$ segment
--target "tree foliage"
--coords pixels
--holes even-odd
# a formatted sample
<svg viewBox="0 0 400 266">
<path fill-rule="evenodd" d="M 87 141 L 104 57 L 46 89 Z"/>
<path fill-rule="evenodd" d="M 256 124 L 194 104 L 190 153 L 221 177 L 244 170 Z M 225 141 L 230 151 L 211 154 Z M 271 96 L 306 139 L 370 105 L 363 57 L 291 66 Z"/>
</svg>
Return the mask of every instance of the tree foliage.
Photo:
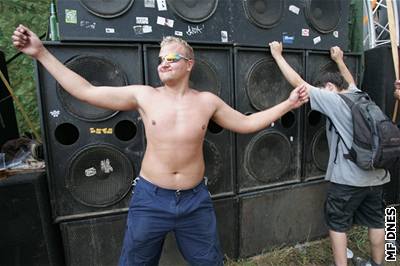
<svg viewBox="0 0 400 266">
<path fill-rule="evenodd" d="M 0 0 L 0 49 L 5 53 L 7 61 L 10 61 L 7 65 L 10 80 L 10 84 L 15 94 L 29 118 L 33 123 L 36 130 L 40 131 L 36 87 L 34 73 L 34 65 L 32 59 L 22 54 L 18 55 L 18 51 L 13 47 L 11 37 L 14 30 L 19 24 L 23 24 L 29 27 L 40 36 L 46 33 L 49 14 L 49 9 L 51 0 Z M 20 132 L 32 132 L 25 120 L 23 119 L 21 111 L 15 105 Z M 9 59 L 16 57 L 11 62 Z"/>
</svg>

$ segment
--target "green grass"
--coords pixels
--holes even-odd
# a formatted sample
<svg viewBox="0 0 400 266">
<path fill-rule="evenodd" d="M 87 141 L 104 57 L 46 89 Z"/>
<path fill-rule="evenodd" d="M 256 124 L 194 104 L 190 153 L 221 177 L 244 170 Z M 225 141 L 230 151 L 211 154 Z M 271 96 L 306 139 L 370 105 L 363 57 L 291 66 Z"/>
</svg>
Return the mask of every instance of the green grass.
<svg viewBox="0 0 400 266">
<path fill-rule="evenodd" d="M 253 257 L 236 261 L 228 259 L 226 266 L 304 266 L 324 266 L 333 264 L 331 249 L 329 238 L 325 238 L 320 240 L 310 242 L 300 245 L 278 249 Z M 348 247 L 353 251 L 354 255 L 365 259 L 369 257 L 370 251 L 367 229 L 363 227 L 355 226 L 348 234 Z M 400 258 L 399 254 L 396 262 L 386 262 L 385 265 L 392 266 L 400 266 Z M 350 262 L 349 265 L 353 265 Z"/>
</svg>

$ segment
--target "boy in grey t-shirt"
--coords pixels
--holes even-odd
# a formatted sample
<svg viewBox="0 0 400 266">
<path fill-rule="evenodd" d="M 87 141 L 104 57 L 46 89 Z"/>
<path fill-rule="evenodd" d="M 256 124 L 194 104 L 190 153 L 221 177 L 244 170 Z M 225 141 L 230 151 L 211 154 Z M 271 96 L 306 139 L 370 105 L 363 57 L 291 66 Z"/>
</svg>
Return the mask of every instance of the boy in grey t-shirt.
<svg viewBox="0 0 400 266">
<path fill-rule="evenodd" d="M 293 69 L 282 56 L 282 44 L 277 42 L 270 43 L 271 53 L 283 74 L 292 86 L 298 86 L 305 83 L 310 99 L 311 108 L 322 113 L 328 117 L 326 133 L 329 147 L 329 161 L 325 179 L 330 182 L 325 205 L 325 219 L 329 232 L 335 265 L 347 265 L 347 232 L 355 222 L 368 227 L 371 247 L 371 259 L 362 265 L 379 265 L 383 264 L 385 239 L 384 224 L 383 185 L 390 181 L 390 176 L 385 170 L 381 169 L 366 171 L 360 168 L 343 155 L 348 153 L 346 146 L 351 147 L 353 135 L 352 117 L 350 109 L 338 93 L 353 93 L 358 90 L 352 77 L 343 60 L 343 52 L 337 47 L 331 47 L 331 57 L 337 64 L 339 72 L 324 73 L 313 86 L 305 82 Z M 338 132 L 342 138 L 338 137 Z"/>
</svg>

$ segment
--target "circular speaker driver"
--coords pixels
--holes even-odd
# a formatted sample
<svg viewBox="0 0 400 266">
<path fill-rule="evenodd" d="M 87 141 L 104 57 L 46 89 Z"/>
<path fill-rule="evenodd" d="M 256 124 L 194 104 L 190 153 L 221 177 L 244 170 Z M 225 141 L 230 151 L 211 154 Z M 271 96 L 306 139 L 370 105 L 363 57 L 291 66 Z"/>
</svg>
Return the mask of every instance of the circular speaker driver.
<svg viewBox="0 0 400 266">
<path fill-rule="evenodd" d="M 285 0 L 244 0 L 243 3 L 245 13 L 250 22 L 261 28 L 272 28 L 278 25 L 282 19 L 284 14 L 285 6 Z"/>
<path fill-rule="evenodd" d="M 124 72 L 115 64 L 104 58 L 93 56 L 77 56 L 68 61 L 65 65 L 72 70 L 80 75 L 94 85 L 101 86 L 123 86 L 127 85 L 127 79 Z M 72 115 L 82 120 L 89 121 L 102 121 L 114 116 L 117 112 L 113 110 L 99 108 L 79 100 L 71 95 L 57 83 L 57 92 L 60 100 L 64 108 Z"/>
<path fill-rule="evenodd" d="M 214 13 L 218 5 L 218 0 L 167 0 L 168 5 L 178 16 L 187 21 L 191 23 L 199 23 L 204 21 L 211 17 Z"/>
<path fill-rule="evenodd" d="M 325 131 L 325 127 L 321 127 L 314 136 L 313 138 L 311 147 L 312 151 L 312 157 L 313 161 L 318 169 L 322 171 L 326 171 L 328 165 L 329 157 L 329 153 L 328 144 Z"/>
<path fill-rule="evenodd" d="M 257 180 L 264 183 L 269 183 L 278 181 L 279 177 L 285 173 L 289 167 L 290 163 L 290 155 L 291 145 L 288 139 L 282 133 L 269 131 L 265 131 L 256 135 L 247 146 L 245 152 L 245 168 L 248 173 Z"/>
<path fill-rule="evenodd" d="M 334 31 L 337 27 L 340 21 L 341 15 L 342 17 L 341 10 L 341 6 L 340 1 L 336 1 L 330 0 L 329 1 L 323 0 L 306 0 L 305 11 L 305 15 L 307 20 L 310 25 L 318 31 L 322 33 L 328 33 Z"/>
<path fill-rule="evenodd" d="M 85 205 L 96 207 L 104 207 L 109 206 L 123 199 L 131 189 L 132 180 L 135 175 L 134 169 L 129 159 L 120 151 L 108 145 L 93 145 L 85 147 L 74 155 L 69 163 L 69 171 L 65 179 L 67 188 L 75 199 Z"/>
<path fill-rule="evenodd" d="M 204 60 L 200 59 L 196 59 L 190 78 L 189 83 L 190 87 L 195 89 L 199 91 L 208 91 L 215 94 L 219 96 L 221 91 L 221 84 L 216 71 L 213 66 Z"/>
<path fill-rule="evenodd" d="M 246 91 L 249 98 L 251 104 L 255 109 L 260 110 L 264 110 L 277 104 L 281 102 L 286 99 L 290 95 L 291 87 L 281 73 L 278 67 L 273 59 L 269 58 L 262 58 L 251 67 L 247 75 L 246 82 Z"/>
<path fill-rule="evenodd" d="M 129 10 L 132 5 L 133 5 L 134 1 L 135 0 L 80 0 L 81 3 L 84 7 L 86 9 L 93 14 L 99 17 L 106 18 L 112 18 L 120 16 Z"/>
</svg>

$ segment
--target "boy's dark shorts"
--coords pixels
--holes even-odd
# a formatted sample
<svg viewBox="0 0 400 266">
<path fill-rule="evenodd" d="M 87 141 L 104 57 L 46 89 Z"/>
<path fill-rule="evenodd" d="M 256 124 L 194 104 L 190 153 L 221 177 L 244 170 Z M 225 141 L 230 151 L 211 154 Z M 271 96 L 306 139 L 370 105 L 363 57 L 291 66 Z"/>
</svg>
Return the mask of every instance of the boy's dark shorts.
<svg viewBox="0 0 400 266">
<path fill-rule="evenodd" d="M 383 186 L 359 187 L 345 185 L 334 183 L 330 183 L 325 204 L 325 221 L 329 229 L 338 232 L 346 232 L 351 228 L 353 224 L 357 224 L 365 226 L 369 228 L 384 228 L 384 211 L 383 190 Z"/>
</svg>

